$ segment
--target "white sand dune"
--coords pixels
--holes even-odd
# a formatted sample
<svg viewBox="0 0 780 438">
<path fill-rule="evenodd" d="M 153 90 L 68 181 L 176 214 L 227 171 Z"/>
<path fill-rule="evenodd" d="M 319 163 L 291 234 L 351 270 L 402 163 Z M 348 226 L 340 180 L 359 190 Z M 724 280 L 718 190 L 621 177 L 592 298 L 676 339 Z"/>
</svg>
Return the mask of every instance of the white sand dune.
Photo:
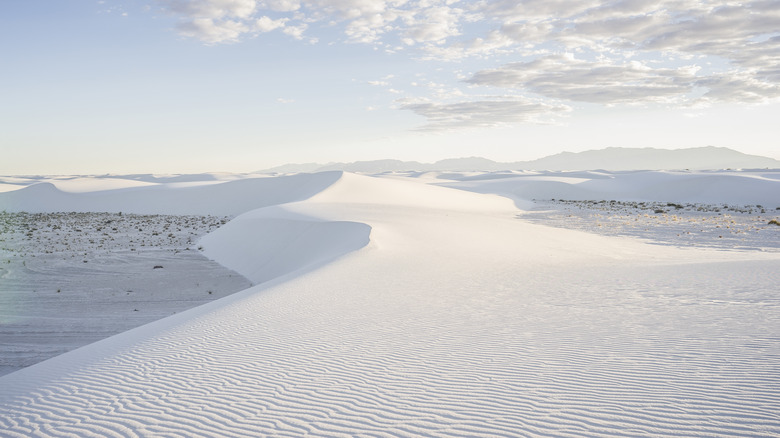
<svg viewBox="0 0 780 438">
<path fill-rule="evenodd" d="M 649 245 L 636 241 L 525 223 L 510 199 L 426 184 L 421 181 L 330 173 L 174 190 L 142 188 L 119 192 L 120 201 L 100 194 L 86 202 L 41 185 L 11 193 L 14 207 L 96 203 L 123 209 L 165 208 L 167 213 L 186 210 L 187 200 L 202 199 L 194 208 L 238 212 L 252 203 L 252 209 L 202 240 L 208 255 L 227 267 L 264 284 L 98 342 L 0 378 L 0 436 L 580 436 L 780 436 L 780 341 L 779 252 L 716 250 Z M 710 194 L 697 178 L 665 173 L 634 176 L 626 172 L 581 181 L 501 178 L 445 183 L 480 192 L 505 194 L 518 201 L 529 198 L 529 185 L 548 190 L 553 184 L 584 195 L 665 196 L 676 188 L 705 201 Z M 778 201 L 777 179 L 751 177 L 737 182 L 758 191 L 763 202 Z M 728 193 L 722 202 L 752 199 L 750 193 Z M 622 181 L 616 191 L 596 183 L 610 178 Z M 198 191 L 177 198 L 170 192 Z"/>
<path fill-rule="evenodd" d="M 757 170 L 753 171 L 700 171 L 680 172 L 658 171 L 620 172 L 533 172 L 471 175 L 447 174 L 442 176 L 454 181 L 442 185 L 485 193 L 501 194 L 517 200 L 544 199 L 599 200 L 603 199 L 651 201 L 753 204 L 767 204 L 773 207 L 780 206 L 778 179 L 780 172 L 776 171 Z"/>
<path fill-rule="evenodd" d="M 369 241 L 370 227 L 363 223 L 343 221 L 327 221 L 291 213 L 283 209 L 269 207 L 246 213 L 238 217 L 220 229 L 201 239 L 200 244 L 204 249 L 204 254 L 246 277 L 256 284 L 265 282 L 289 273 L 319 266 L 336 258 L 365 246 Z"/>
<path fill-rule="evenodd" d="M 58 182 L 49 180 L 28 186 L 18 190 L 0 193 L 0 210 L 36 212 L 62 211 L 69 212 L 129 212 L 141 214 L 191 214 L 236 215 L 260 207 L 305 199 L 317 193 L 338 179 L 341 172 L 324 172 L 316 174 L 303 174 L 273 178 L 261 177 L 242 179 L 202 185 L 187 185 L 193 180 L 178 178 L 168 183 L 154 183 L 133 181 L 115 183 L 135 186 L 117 190 L 104 190 L 104 179 L 99 179 L 92 190 L 88 190 L 85 183 L 79 184 L 79 194 L 59 189 Z"/>
</svg>

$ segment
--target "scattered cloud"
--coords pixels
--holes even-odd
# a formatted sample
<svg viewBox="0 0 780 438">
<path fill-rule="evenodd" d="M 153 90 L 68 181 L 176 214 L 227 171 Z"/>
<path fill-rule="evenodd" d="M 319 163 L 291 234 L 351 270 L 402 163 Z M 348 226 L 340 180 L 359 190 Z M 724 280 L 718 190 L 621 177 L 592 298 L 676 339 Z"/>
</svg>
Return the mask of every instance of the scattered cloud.
<svg viewBox="0 0 780 438">
<path fill-rule="evenodd" d="M 608 60 L 588 61 L 578 59 L 571 55 L 553 55 L 526 62 L 512 63 L 493 70 L 480 71 L 466 81 L 472 84 L 493 86 L 527 91 L 543 96 L 560 100 L 607 104 L 654 102 L 662 102 L 681 97 L 692 91 L 696 80 L 697 67 L 691 66 L 676 68 L 653 68 L 637 61 L 631 61 L 619 64 Z"/>
<path fill-rule="evenodd" d="M 259 2 L 259 8 L 266 9 L 277 12 L 290 12 L 299 10 L 301 7 L 300 1 L 296 0 L 268 0 Z"/>
<path fill-rule="evenodd" d="M 305 24 L 300 24 L 295 26 L 285 26 L 282 31 L 286 34 L 292 37 L 297 40 L 302 40 L 304 37 L 304 33 L 308 26 Z"/>
<path fill-rule="evenodd" d="M 476 73 L 470 82 L 526 90 L 555 98 L 602 103 L 622 103 L 636 100 L 642 102 L 674 100 L 685 104 L 717 101 L 755 103 L 778 97 L 777 88 L 780 83 L 780 3 L 774 0 L 740 2 L 713 2 L 701 0 L 533 1 L 485 1 L 479 5 L 483 14 L 501 22 L 500 27 L 486 39 L 457 47 L 460 51 L 444 52 L 443 56 L 468 56 L 479 52 L 488 53 L 509 47 L 516 48 L 517 54 L 534 59 Z M 561 53 L 596 52 L 611 59 L 608 63 L 597 57 L 590 61 L 560 62 L 549 56 L 550 51 Z M 702 101 L 687 95 L 695 86 L 709 89 Z M 626 61 L 633 57 L 654 60 L 639 67 Z M 701 68 L 694 72 L 690 66 L 678 66 L 678 60 L 686 60 Z M 626 74 L 626 83 L 621 85 L 616 75 Z M 714 64 L 721 65 L 720 70 L 703 67 Z M 587 71 L 599 72 L 599 79 Z M 546 48 L 547 53 L 537 51 Z"/>
<path fill-rule="evenodd" d="M 769 99 L 780 98 L 780 83 L 762 80 L 750 72 L 742 71 L 731 71 L 709 76 L 701 79 L 697 84 L 708 89 L 699 101 L 703 103 L 715 102 L 748 103 L 761 103 L 765 102 Z"/>
<path fill-rule="evenodd" d="M 181 35 L 202 40 L 207 44 L 232 43 L 277 30 L 295 40 L 317 41 L 316 33 L 325 27 L 341 31 L 342 42 L 369 44 L 394 54 L 405 51 L 419 59 L 464 63 L 479 59 L 479 67 L 465 77 L 454 75 L 446 86 L 428 87 L 430 103 L 405 103 L 402 108 L 424 116 L 430 121 L 426 129 L 462 124 L 487 127 L 495 116 L 495 123 L 526 122 L 541 114 L 560 112 L 567 102 L 583 102 L 608 105 L 630 104 L 700 106 L 721 102 L 752 104 L 780 98 L 780 0 L 731 1 L 691 0 L 406 0 L 157 0 L 167 11 L 180 19 L 177 28 Z M 483 100 L 471 90 L 486 86 L 498 88 L 500 93 L 524 96 L 524 100 Z M 461 104 L 447 100 L 459 92 L 463 95 Z M 387 79 L 368 83 L 388 87 Z"/>
<path fill-rule="evenodd" d="M 103 14 L 117 14 L 123 17 L 129 17 L 129 13 L 125 9 L 125 7 L 121 4 L 112 3 L 107 5 L 105 1 L 97 1 L 97 5 L 99 5 L 98 13 Z"/>
<path fill-rule="evenodd" d="M 283 18 L 274 20 L 266 16 L 263 16 L 254 21 L 254 29 L 260 32 L 269 32 L 279 28 L 284 28 L 285 24 L 287 20 Z"/>
<path fill-rule="evenodd" d="M 456 36 L 460 34 L 460 23 L 464 14 L 464 10 L 446 5 L 440 5 L 435 7 L 423 8 L 412 14 L 407 14 L 405 19 L 406 25 L 403 31 L 402 41 L 408 45 L 431 43 L 440 44 L 450 37 Z"/>
<path fill-rule="evenodd" d="M 570 107 L 561 104 L 553 105 L 518 97 L 488 100 L 467 101 L 451 103 L 421 102 L 401 102 L 400 109 L 409 110 L 426 118 L 427 123 L 417 129 L 421 131 L 437 131 L 468 128 L 498 127 L 504 125 L 519 123 L 549 123 L 556 116 L 569 111 Z"/>
<path fill-rule="evenodd" d="M 238 41 L 241 35 L 250 30 L 246 24 L 239 21 L 229 20 L 222 20 L 216 21 L 210 18 L 197 18 L 179 24 L 177 28 L 182 36 L 197 38 L 207 43 L 217 43 L 229 41 Z"/>
<path fill-rule="evenodd" d="M 227 17 L 232 18 L 250 18 L 257 8 L 257 2 L 254 0 L 160 0 L 163 5 L 169 10 L 184 17 L 194 19 L 201 19 L 205 18 L 218 19 Z"/>
<path fill-rule="evenodd" d="M 454 6 L 459 1 L 441 0 L 157 0 L 165 10 L 180 18 L 179 28 L 184 36 L 197 38 L 209 43 L 231 43 L 237 41 L 234 32 L 243 24 L 239 37 L 252 37 L 256 29 L 250 24 L 262 16 L 284 19 L 291 25 L 284 31 L 299 40 L 310 23 L 342 24 L 344 34 L 350 42 L 379 43 L 382 38 L 388 35 L 407 45 L 428 44 L 441 44 L 448 38 L 460 35 L 460 25 L 466 18 L 465 10 Z M 220 32 L 214 32 L 213 28 L 229 27 L 233 32 L 224 32 L 224 39 L 219 39 Z M 206 28 L 204 20 L 210 20 L 211 28 Z"/>
</svg>

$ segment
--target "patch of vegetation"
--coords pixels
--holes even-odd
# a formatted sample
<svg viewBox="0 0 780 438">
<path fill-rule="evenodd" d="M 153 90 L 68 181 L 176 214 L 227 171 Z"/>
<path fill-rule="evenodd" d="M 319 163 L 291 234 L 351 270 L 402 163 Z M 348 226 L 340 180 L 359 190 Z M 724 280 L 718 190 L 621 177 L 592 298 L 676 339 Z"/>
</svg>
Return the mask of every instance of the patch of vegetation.
<svg viewBox="0 0 780 438">
<path fill-rule="evenodd" d="M 541 205 L 539 210 L 521 216 L 536 223 L 609 235 L 641 237 L 655 243 L 683 246 L 697 246 L 744 250 L 780 251 L 780 242 L 776 238 L 774 225 L 780 225 L 780 220 L 766 217 L 766 207 L 762 205 L 741 205 L 640 201 L 573 200 L 555 199 L 551 202 L 535 201 Z"/>
<path fill-rule="evenodd" d="M 22 257 L 32 256 L 37 253 L 54 254 L 71 254 L 78 248 L 86 253 L 91 251 L 106 252 L 125 250 L 134 251 L 141 248 L 156 249 L 186 250 L 193 243 L 193 238 L 204 235 L 226 223 L 230 218 L 224 217 L 185 215 L 143 215 L 99 212 L 89 213 L 73 212 L 37 213 L 0 211 L 0 253 L 10 253 Z"/>
</svg>

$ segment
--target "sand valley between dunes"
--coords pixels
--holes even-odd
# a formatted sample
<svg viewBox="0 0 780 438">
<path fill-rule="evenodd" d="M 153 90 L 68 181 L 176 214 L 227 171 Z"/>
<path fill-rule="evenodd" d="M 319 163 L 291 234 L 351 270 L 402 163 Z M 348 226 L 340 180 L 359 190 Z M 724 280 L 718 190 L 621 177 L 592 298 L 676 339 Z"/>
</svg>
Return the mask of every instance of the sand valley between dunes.
<svg viewBox="0 0 780 438">
<path fill-rule="evenodd" d="M 0 339 L 0 374 L 6 374 L 73 349 L 252 286 L 248 280 L 200 254 L 194 242 L 207 232 L 226 222 L 227 218 L 203 216 L 142 215 L 112 213 L 0 213 Z"/>
</svg>

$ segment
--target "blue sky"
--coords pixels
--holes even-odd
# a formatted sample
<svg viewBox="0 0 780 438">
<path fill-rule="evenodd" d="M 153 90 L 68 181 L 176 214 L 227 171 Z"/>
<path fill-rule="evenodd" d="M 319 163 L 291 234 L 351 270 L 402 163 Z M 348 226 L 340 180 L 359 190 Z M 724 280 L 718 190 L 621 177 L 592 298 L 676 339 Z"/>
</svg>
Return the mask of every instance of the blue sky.
<svg viewBox="0 0 780 438">
<path fill-rule="evenodd" d="M 0 174 L 89 174 L 143 172 L 171 173 L 221 171 L 247 172 L 290 162 L 327 162 L 392 158 L 423 161 L 477 155 L 501 161 L 528 160 L 563 151 L 579 151 L 613 146 L 675 148 L 714 145 L 780 159 L 777 122 L 780 116 L 780 1 L 601 0 L 487 0 L 483 1 L 427 0 L 220 0 L 44 1 L 8 0 L 0 3 Z"/>
</svg>

